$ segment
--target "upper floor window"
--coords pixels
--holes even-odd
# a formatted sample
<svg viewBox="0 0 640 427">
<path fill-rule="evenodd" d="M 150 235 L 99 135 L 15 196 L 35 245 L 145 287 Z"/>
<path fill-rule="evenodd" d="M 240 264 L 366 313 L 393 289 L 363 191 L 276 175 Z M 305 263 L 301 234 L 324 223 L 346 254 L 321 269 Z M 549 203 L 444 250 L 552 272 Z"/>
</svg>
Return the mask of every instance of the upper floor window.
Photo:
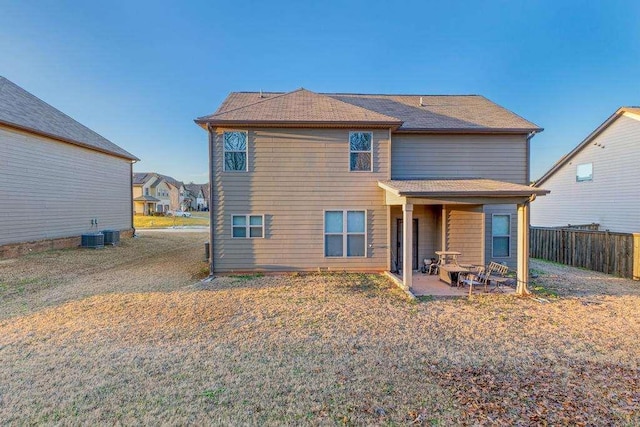
<svg viewBox="0 0 640 427">
<path fill-rule="evenodd" d="M 349 132 L 350 154 L 350 171 L 372 171 L 373 158 L 372 143 L 372 133 L 368 132 Z"/>
<path fill-rule="evenodd" d="M 224 171 L 247 171 L 247 132 L 239 131 L 223 132 L 224 158 Z"/>
<path fill-rule="evenodd" d="M 577 165 L 576 172 L 576 182 L 593 181 L 593 163 L 586 163 Z"/>
<path fill-rule="evenodd" d="M 149 194 L 149 189 L 147 188 L 145 188 L 144 193 L 147 197 Z"/>
<path fill-rule="evenodd" d="M 492 217 L 492 257 L 497 258 L 510 257 L 510 238 L 511 234 L 510 225 L 511 216 L 508 214 L 494 214 Z"/>
</svg>

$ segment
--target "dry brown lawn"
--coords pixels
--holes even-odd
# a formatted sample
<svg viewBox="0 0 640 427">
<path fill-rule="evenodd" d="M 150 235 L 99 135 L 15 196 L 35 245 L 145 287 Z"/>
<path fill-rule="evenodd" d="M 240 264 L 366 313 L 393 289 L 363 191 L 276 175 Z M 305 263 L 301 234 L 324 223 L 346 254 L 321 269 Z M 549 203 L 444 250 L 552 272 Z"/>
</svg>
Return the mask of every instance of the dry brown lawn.
<svg viewBox="0 0 640 427">
<path fill-rule="evenodd" d="M 534 263 L 539 276 L 536 285 L 549 302 L 498 295 L 477 296 L 472 299 L 409 301 L 381 275 L 329 274 L 224 277 L 205 284 L 194 279 L 202 272 L 202 234 L 154 234 L 125 242 L 122 247 L 96 251 L 58 251 L 0 263 L 0 380 L 0 424 L 101 424 L 382 425 L 405 424 L 436 425 L 637 425 L 640 421 L 640 299 L 637 286 L 608 295 L 599 290 L 577 297 L 574 283 L 564 290 L 561 278 L 582 272 L 566 268 L 558 275 L 554 264 Z"/>
</svg>

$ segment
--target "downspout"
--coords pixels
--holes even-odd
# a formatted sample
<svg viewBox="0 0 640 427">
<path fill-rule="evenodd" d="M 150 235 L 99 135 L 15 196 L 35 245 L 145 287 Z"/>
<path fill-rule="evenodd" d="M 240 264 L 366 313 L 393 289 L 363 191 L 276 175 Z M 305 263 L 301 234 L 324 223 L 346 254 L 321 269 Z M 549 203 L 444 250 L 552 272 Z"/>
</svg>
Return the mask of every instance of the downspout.
<svg viewBox="0 0 640 427">
<path fill-rule="evenodd" d="M 215 270 L 214 255 L 214 230 L 215 226 L 214 219 L 214 201 L 213 197 L 214 191 L 213 192 L 214 184 L 214 161 L 213 157 L 214 153 L 214 138 L 212 128 L 210 124 L 207 124 L 208 135 L 209 139 L 209 179 L 209 215 L 210 219 L 209 248 L 209 267 L 210 271 L 209 276 L 212 277 Z"/>
<path fill-rule="evenodd" d="M 530 185 L 531 183 L 530 172 L 530 140 L 537 134 L 534 130 L 527 135 L 526 140 L 526 160 L 527 158 L 526 165 L 526 180 L 525 185 Z"/>
<path fill-rule="evenodd" d="M 135 234 L 134 221 L 134 212 L 133 191 L 133 164 L 137 161 L 133 160 L 130 164 L 130 187 L 129 185 L 130 193 L 130 206 L 131 222 L 130 227 L 133 231 L 132 238 Z"/>
</svg>

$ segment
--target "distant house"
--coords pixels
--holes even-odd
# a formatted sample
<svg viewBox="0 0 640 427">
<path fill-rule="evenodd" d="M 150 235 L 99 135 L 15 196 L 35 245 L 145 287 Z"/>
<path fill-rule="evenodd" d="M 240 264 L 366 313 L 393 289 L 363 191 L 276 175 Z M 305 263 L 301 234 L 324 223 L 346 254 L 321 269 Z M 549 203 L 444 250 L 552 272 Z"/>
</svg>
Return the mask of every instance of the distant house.
<svg viewBox="0 0 640 427">
<path fill-rule="evenodd" d="M 134 213 L 138 215 L 149 215 L 157 211 L 157 205 L 161 201 L 152 194 L 151 184 L 155 183 L 157 179 L 156 175 L 148 173 L 134 173 L 132 181 L 133 192 L 132 192 L 134 208 Z"/>
<path fill-rule="evenodd" d="M 232 92 L 214 114 L 195 119 L 208 133 L 212 168 L 211 242 L 210 272 L 308 270 L 382 271 L 401 268 L 403 287 L 412 288 L 412 272 L 438 251 L 460 251 L 462 263 L 483 265 L 495 260 L 516 269 L 521 284 L 528 280 L 529 200 L 535 195 L 544 195 L 547 191 L 529 186 L 529 140 L 543 129 L 479 95 L 449 96 L 318 93 L 301 89 L 286 93 L 260 92 Z"/>
<path fill-rule="evenodd" d="M 640 199 L 638 195 L 638 180 L 635 175 L 640 163 L 640 107 L 621 107 L 570 152 L 562 158 L 535 183 L 536 188 L 542 186 L 552 192 L 548 196 L 534 201 L 531 207 L 531 224 L 535 226 L 557 226 L 599 224 L 600 229 L 627 233 L 640 232 Z"/>
<path fill-rule="evenodd" d="M 81 233 L 106 229 L 120 229 L 124 234 L 132 229 L 131 170 L 136 157 L 5 78 L 0 77 L 0 201 L 0 257 L 17 255 L 26 251 L 79 245 Z"/>
<path fill-rule="evenodd" d="M 155 213 L 165 213 L 170 211 L 185 210 L 185 194 L 186 190 L 183 183 L 171 177 L 153 172 L 133 173 L 133 191 L 134 213 L 138 215 L 149 215 Z"/>
<path fill-rule="evenodd" d="M 186 210 L 184 202 L 185 196 L 185 187 L 182 182 L 177 180 L 172 177 L 165 175 L 157 174 L 166 183 L 168 187 L 169 197 L 169 210 L 173 211 L 178 210 Z"/>
<path fill-rule="evenodd" d="M 211 184 L 207 183 L 202 185 L 202 210 L 209 210 L 210 206 L 210 185 Z"/>
<path fill-rule="evenodd" d="M 193 199 L 190 208 L 193 210 L 201 211 L 208 210 L 209 205 L 208 198 L 209 194 L 208 192 L 209 184 L 194 184 L 193 183 L 185 185 Z"/>
</svg>

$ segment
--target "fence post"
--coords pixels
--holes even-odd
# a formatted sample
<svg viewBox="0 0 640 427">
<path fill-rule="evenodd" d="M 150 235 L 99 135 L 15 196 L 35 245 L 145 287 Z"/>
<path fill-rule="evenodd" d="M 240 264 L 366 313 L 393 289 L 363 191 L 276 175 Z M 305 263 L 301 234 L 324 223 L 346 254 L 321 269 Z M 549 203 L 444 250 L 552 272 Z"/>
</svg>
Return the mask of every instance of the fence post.
<svg viewBox="0 0 640 427">
<path fill-rule="evenodd" d="M 633 233 L 633 280 L 640 280 L 640 233 Z"/>
</svg>

